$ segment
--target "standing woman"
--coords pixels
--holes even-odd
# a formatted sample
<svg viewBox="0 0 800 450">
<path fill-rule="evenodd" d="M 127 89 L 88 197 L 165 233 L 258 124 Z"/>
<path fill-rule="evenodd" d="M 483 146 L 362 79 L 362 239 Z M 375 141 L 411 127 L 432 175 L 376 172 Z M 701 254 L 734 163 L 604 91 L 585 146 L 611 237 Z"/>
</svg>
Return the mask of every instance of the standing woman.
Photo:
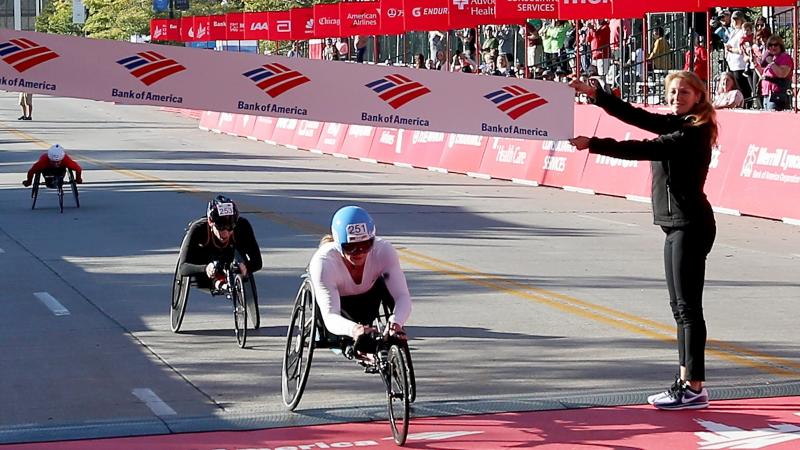
<svg viewBox="0 0 800 450">
<path fill-rule="evenodd" d="M 718 130 L 714 111 L 704 85 L 695 73 L 684 71 L 670 73 L 665 80 L 666 100 L 673 114 L 657 114 L 635 107 L 586 83 L 574 81 L 570 84 L 578 94 L 584 94 L 594 103 L 621 121 L 658 135 L 655 139 L 618 141 L 613 139 L 581 136 L 569 140 L 577 149 L 628 160 L 651 160 L 652 182 L 652 202 L 654 221 L 665 232 L 664 261 L 666 278 L 672 312 L 677 325 L 677 338 L 680 373 L 671 387 L 664 392 L 648 397 L 648 402 L 660 409 L 672 410 L 704 408 L 708 406 L 708 392 L 703 386 L 705 379 L 705 349 L 707 334 L 702 305 L 706 258 L 712 247 L 716 233 L 715 220 L 711 206 L 703 190 Z"/>
</svg>

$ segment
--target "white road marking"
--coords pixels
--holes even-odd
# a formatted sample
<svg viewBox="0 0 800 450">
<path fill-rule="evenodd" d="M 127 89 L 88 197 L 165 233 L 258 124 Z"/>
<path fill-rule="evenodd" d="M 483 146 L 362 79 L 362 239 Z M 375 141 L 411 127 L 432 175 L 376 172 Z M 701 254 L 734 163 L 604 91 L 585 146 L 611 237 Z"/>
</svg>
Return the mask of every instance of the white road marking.
<svg viewBox="0 0 800 450">
<path fill-rule="evenodd" d="M 131 393 L 145 403 L 145 404 L 156 416 L 177 415 L 175 411 L 155 394 L 150 388 L 138 388 L 133 390 Z"/>
<path fill-rule="evenodd" d="M 625 222 L 608 219 L 605 219 L 591 216 L 578 214 L 577 216 L 583 218 L 599 221 L 609 223 L 618 224 L 631 227 L 637 227 L 638 225 Z"/>
<path fill-rule="evenodd" d="M 33 294 L 33 295 L 52 311 L 54 315 L 60 316 L 71 315 L 68 309 L 64 307 L 61 303 L 50 294 L 46 292 L 37 292 Z"/>
</svg>

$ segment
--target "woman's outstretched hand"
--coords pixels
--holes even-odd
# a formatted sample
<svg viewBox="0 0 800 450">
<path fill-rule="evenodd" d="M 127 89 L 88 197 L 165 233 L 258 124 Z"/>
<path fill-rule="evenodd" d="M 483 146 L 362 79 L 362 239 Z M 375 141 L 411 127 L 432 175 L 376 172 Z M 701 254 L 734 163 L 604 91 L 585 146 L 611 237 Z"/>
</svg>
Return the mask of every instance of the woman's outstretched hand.
<svg viewBox="0 0 800 450">
<path fill-rule="evenodd" d="M 595 99 L 597 92 L 596 88 L 589 84 L 578 80 L 574 80 L 569 83 L 569 86 L 576 90 L 576 94 L 585 94 L 588 98 Z"/>
<path fill-rule="evenodd" d="M 568 140 L 570 141 L 568 142 L 579 150 L 584 150 L 590 147 L 589 146 L 590 138 L 585 136 L 579 136 Z"/>
</svg>

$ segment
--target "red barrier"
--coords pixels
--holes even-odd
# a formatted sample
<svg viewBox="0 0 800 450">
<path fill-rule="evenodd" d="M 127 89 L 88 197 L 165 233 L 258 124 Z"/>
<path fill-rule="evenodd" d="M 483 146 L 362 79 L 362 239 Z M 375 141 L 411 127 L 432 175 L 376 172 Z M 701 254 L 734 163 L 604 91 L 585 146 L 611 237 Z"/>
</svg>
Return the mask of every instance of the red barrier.
<svg viewBox="0 0 800 450">
<path fill-rule="evenodd" d="M 237 115 L 229 113 L 224 113 L 224 112 L 219 115 L 219 120 L 217 126 L 213 130 L 213 131 L 226 134 L 233 135 L 234 121 Z"/>
<path fill-rule="evenodd" d="M 316 121 L 300 120 L 291 144 L 300 149 L 308 150 L 316 148 L 318 142 L 321 134 L 322 130 L 324 124 Z"/>
<path fill-rule="evenodd" d="M 518 179 L 527 179 L 529 173 L 534 160 L 533 155 L 535 151 L 535 146 L 534 141 L 510 138 L 491 137 L 488 141 L 481 163 L 479 170 L 481 174 L 491 175 L 492 177 L 511 180 Z"/>
<path fill-rule="evenodd" d="M 489 139 L 487 136 L 479 136 L 450 133 L 448 134 L 441 158 L 437 166 L 453 172 L 464 173 L 470 173 L 479 171 L 484 152 Z"/>
<path fill-rule="evenodd" d="M 587 158 L 592 156 L 586 151 L 579 151 L 567 141 L 534 141 L 533 146 L 534 150 L 529 171 L 524 178 L 533 181 L 541 185 L 557 187 L 581 187 L 581 178 L 586 165 Z"/>
<path fill-rule="evenodd" d="M 411 130 L 404 130 L 401 135 L 401 150 L 395 162 L 405 163 L 415 167 L 423 168 L 438 167 L 441 160 L 447 134 L 442 132 Z"/>
<path fill-rule="evenodd" d="M 751 130 L 753 117 L 750 113 L 738 113 L 731 111 L 716 111 L 719 124 L 717 145 L 712 149 L 712 158 L 704 190 L 711 204 L 718 207 L 721 205 L 722 198 L 728 173 L 732 166 L 737 152 L 737 142 L 739 138 L 739 130 Z M 737 161 L 738 166 L 735 170 L 741 170 L 741 161 Z"/>
<path fill-rule="evenodd" d="M 391 163 L 398 161 L 398 156 L 402 150 L 402 139 L 403 137 L 402 130 L 391 128 L 379 128 L 376 133 L 369 151 L 369 158 L 382 162 Z"/>
<path fill-rule="evenodd" d="M 344 140 L 338 152 L 345 155 L 356 158 L 362 158 L 368 156 L 375 132 L 375 127 L 360 125 L 350 125 L 347 130 Z"/>
<path fill-rule="evenodd" d="M 242 114 L 238 114 L 234 121 L 233 134 L 240 137 L 246 137 L 251 135 L 256 122 L 256 116 Z"/>
<path fill-rule="evenodd" d="M 298 123 L 298 119 L 286 118 L 278 118 L 275 127 L 273 134 L 269 140 L 275 143 L 283 145 L 291 145 Z"/>
<path fill-rule="evenodd" d="M 342 146 L 342 144 L 347 133 L 348 125 L 333 123 L 326 123 L 323 127 L 318 141 L 316 145 L 313 149 L 328 154 L 339 153 Z"/>
<path fill-rule="evenodd" d="M 258 116 L 255 123 L 252 133 L 253 134 L 247 137 L 261 141 L 270 141 L 275 128 L 277 119 L 272 117 L 262 116 Z"/>
<path fill-rule="evenodd" d="M 210 131 L 214 130 L 218 126 L 220 113 L 212 111 L 204 111 L 200 118 L 199 128 L 203 130 Z"/>
</svg>

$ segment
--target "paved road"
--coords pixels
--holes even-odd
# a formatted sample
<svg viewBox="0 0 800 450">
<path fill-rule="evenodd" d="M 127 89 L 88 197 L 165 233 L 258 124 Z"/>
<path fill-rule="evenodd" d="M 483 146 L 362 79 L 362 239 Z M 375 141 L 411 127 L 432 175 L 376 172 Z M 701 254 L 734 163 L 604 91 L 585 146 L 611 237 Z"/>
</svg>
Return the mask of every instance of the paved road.
<svg viewBox="0 0 800 450">
<path fill-rule="evenodd" d="M 667 304 L 661 264 L 662 232 L 652 224 L 648 205 L 618 199 L 333 158 L 200 131 L 196 123 L 156 109 L 36 96 L 33 122 L 19 122 L 14 94 L 0 94 L 0 153 L 0 267 L 6 284 L 0 294 L 0 399 L 0 442 L 344 421 L 382 416 L 381 382 L 330 353 L 317 354 L 299 414 L 284 414 L 280 402 L 280 364 L 289 310 L 301 274 L 334 210 L 346 203 L 363 204 L 376 218 L 379 233 L 399 246 L 415 302 L 410 328 L 419 388 L 418 415 L 537 409 L 536 405 L 623 404 L 642 403 L 646 393 L 663 387 L 675 373 L 674 328 Z M 718 216 L 719 236 L 708 263 L 706 309 L 710 340 L 708 378 L 714 398 L 797 394 L 800 369 L 797 314 L 800 227 L 757 218 Z M 201 293 L 192 293 L 181 335 L 169 332 L 168 302 L 177 249 L 187 221 L 204 213 L 205 201 L 219 191 L 233 197 L 253 223 L 264 254 L 266 268 L 257 274 L 263 327 L 250 336 L 248 349 L 236 348 L 229 304 Z M 61 143 L 86 169 L 79 210 L 68 199 L 64 214 L 58 214 L 54 195 L 47 191 L 31 211 L 28 192 L 19 185 L 28 166 L 51 143 Z M 56 314 L 48 295 L 69 312 Z"/>
</svg>

